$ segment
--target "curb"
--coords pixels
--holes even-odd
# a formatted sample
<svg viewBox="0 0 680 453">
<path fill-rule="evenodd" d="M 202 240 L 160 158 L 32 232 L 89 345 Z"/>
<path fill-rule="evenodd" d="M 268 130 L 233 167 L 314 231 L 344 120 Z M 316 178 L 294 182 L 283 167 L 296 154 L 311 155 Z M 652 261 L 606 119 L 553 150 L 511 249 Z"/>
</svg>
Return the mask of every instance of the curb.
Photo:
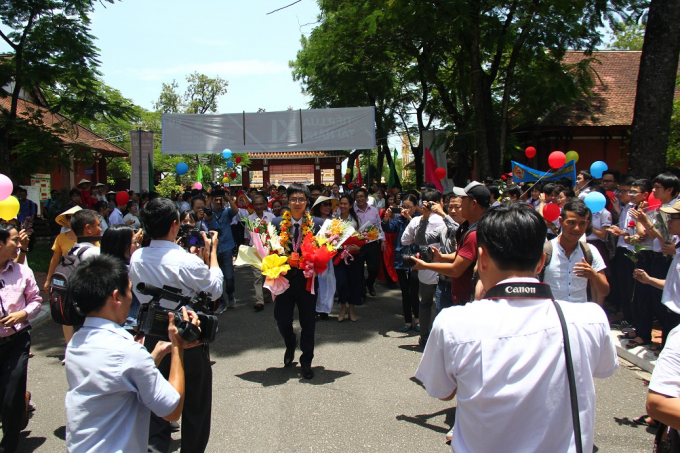
<svg viewBox="0 0 680 453">
<path fill-rule="evenodd" d="M 618 338 L 618 336 L 623 334 L 623 331 L 611 329 L 612 340 L 616 346 L 618 356 L 632 363 L 642 369 L 650 373 L 652 373 L 656 364 L 658 357 L 645 346 L 638 346 L 629 350 L 625 346 L 628 340 Z"/>
</svg>

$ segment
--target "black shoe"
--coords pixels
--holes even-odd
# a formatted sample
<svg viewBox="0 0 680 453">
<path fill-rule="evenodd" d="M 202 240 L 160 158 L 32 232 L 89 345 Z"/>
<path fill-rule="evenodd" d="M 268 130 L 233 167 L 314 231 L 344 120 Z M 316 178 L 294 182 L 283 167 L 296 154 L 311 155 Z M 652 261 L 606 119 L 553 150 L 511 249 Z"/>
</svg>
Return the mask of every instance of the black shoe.
<svg viewBox="0 0 680 453">
<path fill-rule="evenodd" d="M 302 369 L 301 373 L 303 378 L 309 380 L 313 378 L 314 377 L 314 373 L 311 367 L 311 365 L 301 365 L 301 369 Z"/>
<path fill-rule="evenodd" d="M 319 313 L 316 313 L 318 319 L 323 320 L 328 320 L 329 316 L 328 313 L 324 313 L 323 312 Z"/>
<path fill-rule="evenodd" d="M 254 305 L 254 310 L 257 312 L 259 312 L 263 310 L 264 308 L 264 304 L 259 303 Z"/>
<path fill-rule="evenodd" d="M 399 287 L 397 283 L 391 281 L 387 283 L 387 288 L 390 289 L 398 289 Z"/>
<path fill-rule="evenodd" d="M 369 286 L 368 288 L 367 286 L 368 292 L 372 297 L 374 297 L 376 296 L 376 292 L 373 286 Z"/>
<path fill-rule="evenodd" d="M 223 314 L 226 311 L 227 307 L 227 306 L 224 302 L 220 303 L 215 313 L 217 315 Z"/>
<path fill-rule="evenodd" d="M 291 347 L 287 347 L 284 356 L 284 367 L 288 367 L 292 365 L 294 358 L 295 351 L 297 346 L 297 340 L 296 338 L 294 345 Z"/>
</svg>

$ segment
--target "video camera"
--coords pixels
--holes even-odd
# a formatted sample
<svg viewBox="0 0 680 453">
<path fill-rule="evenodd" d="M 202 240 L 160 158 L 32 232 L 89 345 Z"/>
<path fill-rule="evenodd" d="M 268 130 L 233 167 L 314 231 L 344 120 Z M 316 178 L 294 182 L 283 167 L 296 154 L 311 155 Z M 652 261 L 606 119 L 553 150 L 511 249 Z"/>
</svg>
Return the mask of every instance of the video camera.
<svg viewBox="0 0 680 453">
<path fill-rule="evenodd" d="M 181 225 L 177 236 L 180 240 L 179 242 L 180 246 L 187 250 L 192 246 L 201 248 L 205 246 L 205 242 L 201 233 L 201 229 L 197 227 L 187 224 Z"/>
<path fill-rule="evenodd" d="M 206 343 L 214 342 L 218 329 L 218 320 L 216 316 L 204 314 L 203 311 L 210 311 L 212 302 L 210 293 L 201 292 L 193 299 L 181 294 L 181 289 L 169 286 L 161 288 L 141 282 L 136 285 L 137 293 L 153 297 L 149 303 L 140 305 L 137 321 L 138 331 L 150 336 L 167 337 L 167 331 L 169 323 L 168 313 L 173 313 L 175 321 L 180 337 L 189 342 L 197 340 Z M 184 306 L 189 306 L 197 313 L 200 323 L 200 329 L 189 322 L 184 320 L 180 308 Z M 160 299 L 178 303 L 177 309 L 172 310 L 160 306 Z"/>
</svg>

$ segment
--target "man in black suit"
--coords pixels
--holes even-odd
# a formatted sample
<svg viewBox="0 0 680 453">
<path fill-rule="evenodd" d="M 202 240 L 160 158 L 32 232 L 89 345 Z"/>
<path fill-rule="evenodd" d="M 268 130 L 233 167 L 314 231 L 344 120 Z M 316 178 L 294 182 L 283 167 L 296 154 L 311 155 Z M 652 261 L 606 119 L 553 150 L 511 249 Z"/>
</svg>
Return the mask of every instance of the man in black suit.
<svg viewBox="0 0 680 453">
<path fill-rule="evenodd" d="M 301 244 L 304 238 L 304 232 L 317 233 L 324 221 L 319 218 L 311 217 L 307 210 L 307 204 L 310 197 L 310 192 L 306 186 L 298 184 L 291 184 L 287 189 L 291 217 L 285 216 L 275 218 L 271 223 L 280 231 L 282 238 L 282 244 L 289 258 L 287 263 L 292 267 L 285 276 L 291 285 L 284 293 L 277 296 L 275 302 L 274 316 L 277 322 L 279 330 L 285 342 L 284 367 L 292 365 L 297 344 L 297 338 L 293 329 L 293 318 L 295 305 L 297 304 L 301 329 L 301 335 L 300 348 L 302 352 L 300 359 L 302 375 L 305 379 L 312 379 L 314 375 L 311 365 L 314 354 L 315 313 L 317 296 L 306 290 L 307 281 L 302 272 L 298 267 L 302 262 Z M 318 283 L 315 278 L 314 284 L 318 288 Z"/>
</svg>

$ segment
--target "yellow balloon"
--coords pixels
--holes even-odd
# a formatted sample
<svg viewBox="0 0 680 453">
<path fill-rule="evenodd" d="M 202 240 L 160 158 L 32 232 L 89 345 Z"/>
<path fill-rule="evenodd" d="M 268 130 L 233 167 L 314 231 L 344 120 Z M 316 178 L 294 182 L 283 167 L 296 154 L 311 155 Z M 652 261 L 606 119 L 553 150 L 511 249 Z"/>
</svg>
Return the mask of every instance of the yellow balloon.
<svg viewBox="0 0 680 453">
<path fill-rule="evenodd" d="M 223 179 L 222 177 L 222 182 L 225 183 L 229 181 L 229 178 L 225 177 Z"/>
<path fill-rule="evenodd" d="M 17 198 L 13 196 L 10 196 L 4 200 L 0 201 L 0 218 L 6 220 L 10 220 L 16 217 L 18 213 L 20 208 L 20 204 Z"/>
<path fill-rule="evenodd" d="M 579 156 L 577 152 L 572 150 L 570 151 L 568 151 L 565 155 L 567 163 L 573 160 L 574 162 L 578 162 L 579 158 Z"/>
</svg>

